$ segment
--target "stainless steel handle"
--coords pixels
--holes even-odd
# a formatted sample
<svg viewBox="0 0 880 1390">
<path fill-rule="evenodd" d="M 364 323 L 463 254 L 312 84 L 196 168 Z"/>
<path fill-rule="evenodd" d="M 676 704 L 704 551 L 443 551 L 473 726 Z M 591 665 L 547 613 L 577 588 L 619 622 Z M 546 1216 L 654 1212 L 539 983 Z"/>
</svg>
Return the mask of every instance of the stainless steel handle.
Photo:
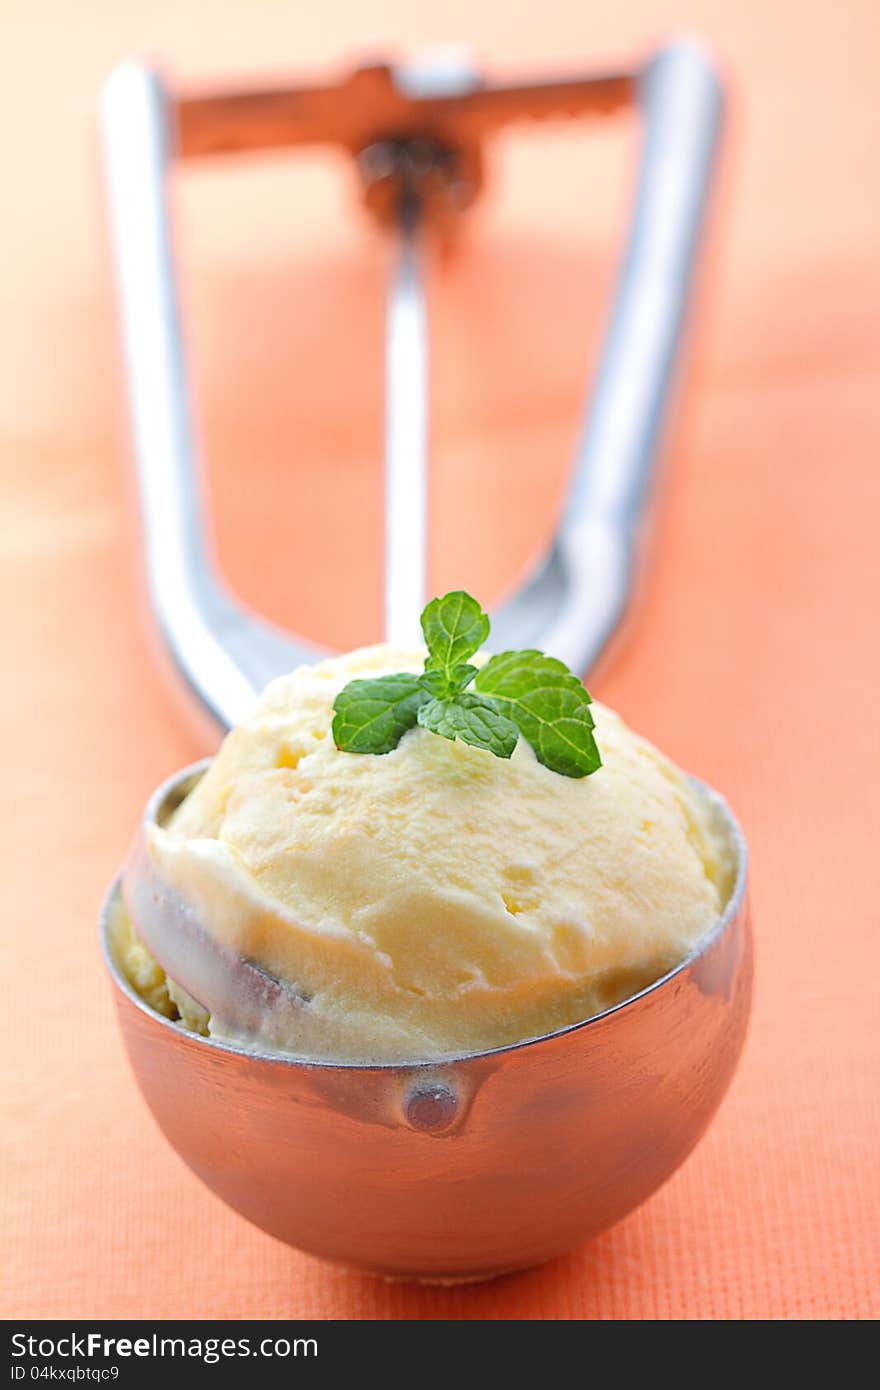
<svg viewBox="0 0 880 1390">
<path fill-rule="evenodd" d="M 168 127 L 169 104 L 158 75 L 138 64 L 125 64 L 114 71 L 104 89 L 101 112 L 109 210 L 126 362 L 148 590 L 154 618 L 172 661 L 192 694 L 222 728 L 237 723 L 266 681 L 316 656 L 316 649 L 277 630 L 232 599 L 219 578 L 207 541 L 201 483 L 189 399 L 166 192 L 171 137 Z"/>
<path fill-rule="evenodd" d="M 617 628 L 629 601 L 665 408 L 674 372 L 698 237 L 706 206 L 722 111 L 721 83 L 707 55 L 694 43 L 676 43 L 654 56 L 635 83 L 644 125 L 634 213 L 573 481 L 555 542 L 533 575 L 493 616 L 493 646 L 539 646 L 583 673 L 593 666 Z M 243 607 L 224 589 L 207 542 L 176 295 L 165 181 L 171 152 L 167 113 L 172 107 L 155 72 L 127 63 L 112 74 L 103 93 L 102 120 L 110 211 L 127 365 L 149 592 L 159 630 L 183 680 L 223 728 L 237 721 L 265 681 L 321 654 L 319 648 L 279 631 Z M 406 223 L 389 299 L 387 342 L 386 449 L 386 633 L 393 642 L 415 641 L 426 567 L 427 337 L 416 222 Z M 590 104 L 615 106 L 633 86 L 630 77 L 495 90 L 471 80 L 454 98 L 422 90 L 432 121 L 448 100 L 461 121 L 482 121 L 497 93 L 528 115 L 538 96 L 552 114 L 559 91 Z M 382 69 L 370 78 L 397 107 L 410 100 Z M 191 124 L 206 104 L 195 101 L 181 108 Z M 228 102 L 218 98 L 210 108 L 229 118 Z"/>
<path fill-rule="evenodd" d="M 575 670 L 586 673 L 594 666 L 625 614 L 636 569 L 638 545 L 650 495 L 660 435 L 677 359 L 698 237 L 705 212 L 722 113 L 722 89 L 709 57 L 695 44 L 681 42 L 656 55 L 639 81 L 638 96 L 644 124 L 634 211 L 571 487 L 555 541 L 530 580 L 492 617 L 494 646 L 537 646 L 557 656 Z"/>
<path fill-rule="evenodd" d="M 390 283 L 386 335 L 385 553 L 385 640 L 402 647 L 421 644 L 420 615 L 426 600 L 427 545 L 428 391 L 428 334 L 420 239 L 420 208 L 414 199 L 400 210 L 400 248 Z"/>
</svg>

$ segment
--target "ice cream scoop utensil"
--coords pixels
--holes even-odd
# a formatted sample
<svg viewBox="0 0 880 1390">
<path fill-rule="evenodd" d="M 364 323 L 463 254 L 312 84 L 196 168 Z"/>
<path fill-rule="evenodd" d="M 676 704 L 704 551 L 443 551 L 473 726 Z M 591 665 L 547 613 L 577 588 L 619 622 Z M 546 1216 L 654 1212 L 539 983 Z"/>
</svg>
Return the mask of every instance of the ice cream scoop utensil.
<svg viewBox="0 0 880 1390">
<path fill-rule="evenodd" d="M 746 895 L 746 851 L 738 827 L 722 799 L 709 794 L 730 847 L 735 881 L 724 914 L 692 955 L 665 977 L 612 1010 L 536 1040 L 421 1065 L 315 1062 L 226 1044 L 189 1033 L 145 1005 L 121 968 L 118 933 L 124 924 L 118 879 L 111 889 L 102 915 L 102 937 L 125 1043 L 138 1084 L 165 1136 L 188 1164 L 226 1203 L 277 1237 L 311 1252 L 392 1275 L 443 1281 L 482 1278 L 547 1260 L 603 1229 L 637 1206 L 678 1167 L 700 1137 L 726 1091 L 742 1048 L 751 998 L 752 950 Z M 198 764 L 177 774 L 151 801 L 143 829 L 172 810 L 204 768 Z"/>
<path fill-rule="evenodd" d="M 101 105 L 111 229 L 126 359 L 149 594 L 158 629 L 185 684 L 223 729 L 234 724 L 266 681 L 317 655 L 316 648 L 249 612 L 223 585 L 211 560 L 199 482 L 173 262 L 166 182 L 176 160 L 316 144 L 342 146 L 357 162 L 367 206 L 400 235 L 400 251 L 389 289 L 386 359 L 386 638 L 406 644 L 416 638 L 425 585 L 427 430 L 427 329 L 421 270 L 425 225 L 436 222 L 450 230 L 481 191 L 484 141 L 513 120 L 602 115 L 634 102 L 644 120 L 634 210 L 574 473 L 555 539 L 536 570 L 493 616 L 493 638 L 501 647 L 539 646 L 582 673 L 593 665 L 617 627 L 627 606 L 665 405 L 679 346 L 683 314 L 712 171 L 721 113 L 720 81 L 705 54 L 692 43 L 673 43 L 643 62 L 615 71 L 515 83 L 486 82 L 461 60 L 404 69 L 378 64 L 356 70 L 338 84 L 179 95 L 151 68 L 127 62 L 108 78 Z"/>
</svg>

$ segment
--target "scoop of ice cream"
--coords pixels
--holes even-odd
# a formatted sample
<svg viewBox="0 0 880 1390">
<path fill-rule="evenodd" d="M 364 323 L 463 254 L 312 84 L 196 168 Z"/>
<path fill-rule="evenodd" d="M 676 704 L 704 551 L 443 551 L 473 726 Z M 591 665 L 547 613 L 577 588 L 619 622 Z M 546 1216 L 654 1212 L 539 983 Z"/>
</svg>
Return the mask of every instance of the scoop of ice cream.
<svg viewBox="0 0 880 1390">
<path fill-rule="evenodd" d="M 593 706 L 603 767 L 589 778 L 569 779 L 545 769 L 522 738 L 510 761 L 415 728 L 388 755 L 359 755 L 336 750 L 331 731 L 333 697 L 351 679 L 422 667 L 423 653 L 375 646 L 301 669 L 270 684 L 247 719 L 229 734 L 207 773 L 163 828 L 152 828 L 147 846 L 157 873 L 191 908 L 214 939 L 295 988 L 303 1000 L 292 1035 L 276 1036 L 269 1021 L 264 1041 L 299 1055 L 357 1061 L 417 1060 L 483 1049 L 546 1033 L 588 1017 L 633 994 L 677 964 L 718 919 L 727 891 L 728 861 L 706 798 L 680 771 L 604 706 Z M 224 1035 L 224 1019 L 211 1017 L 211 1032 Z"/>
</svg>

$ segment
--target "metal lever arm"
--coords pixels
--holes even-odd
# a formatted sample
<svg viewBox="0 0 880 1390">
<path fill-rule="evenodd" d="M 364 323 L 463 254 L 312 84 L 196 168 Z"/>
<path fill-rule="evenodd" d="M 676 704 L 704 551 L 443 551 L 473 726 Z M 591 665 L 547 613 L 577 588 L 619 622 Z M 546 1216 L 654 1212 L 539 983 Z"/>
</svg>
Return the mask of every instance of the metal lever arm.
<svg viewBox="0 0 880 1390">
<path fill-rule="evenodd" d="M 539 646 L 581 673 L 591 670 L 622 620 L 630 597 L 664 414 L 674 374 L 697 243 L 705 210 L 722 113 L 722 94 L 718 77 L 701 48 L 684 42 L 659 53 L 648 66 L 637 89 L 644 126 L 634 212 L 569 496 L 554 544 L 530 580 L 493 616 L 492 641 L 498 647 Z"/>
<path fill-rule="evenodd" d="M 355 155 L 378 139 L 420 137 L 454 149 L 477 141 L 514 121 L 607 112 L 628 102 L 633 94 L 634 73 L 626 71 L 604 72 L 516 84 L 485 84 L 467 69 L 459 81 L 444 83 L 445 90 L 434 90 L 434 85 L 411 81 L 408 72 L 382 63 L 359 68 L 337 85 L 187 95 L 179 104 L 180 142 L 185 157 L 312 144 L 337 144 Z"/>
<path fill-rule="evenodd" d="M 272 627 L 232 599 L 220 581 L 208 547 L 181 334 L 166 195 L 167 166 L 169 162 L 168 101 L 156 73 L 128 63 L 114 71 L 104 90 L 102 120 L 109 207 L 123 330 L 148 590 L 154 618 L 171 660 L 191 693 L 223 729 L 239 721 L 256 694 L 270 679 L 316 657 L 317 649 Z"/>
<path fill-rule="evenodd" d="M 387 68 L 362 69 L 340 87 L 168 100 L 155 72 L 132 63 L 117 69 L 105 87 L 102 116 L 111 221 L 122 315 L 150 596 L 160 632 L 185 682 L 222 727 L 236 722 L 265 681 L 318 654 L 317 649 L 250 614 L 227 593 L 217 574 L 207 544 L 184 365 L 166 198 L 166 176 L 176 132 L 190 154 L 331 139 L 364 155 L 363 141 L 424 139 L 439 157 L 440 185 L 451 177 L 456 211 L 479 189 L 480 136 L 513 118 L 610 110 L 636 91 L 644 122 L 635 211 L 571 491 L 555 543 L 530 580 L 494 617 L 494 646 L 540 646 L 582 672 L 592 666 L 620 621 L 628 601 L 664 411 L 675 364 L 695 251 L 706 202 L 721 115 L 721 85 L 707 57 L 693 44 L 676 44 L 658 54 L 637 79 L 625 73 L 507 87 L 462 81 L 458 93 L 434 94 Z M 410 635 L 421 602 L 425 560 L 426 333 L 414 225 L 407 229 L 390 299 L 388 365 L 386 614 L 390 636 Z M 382 218 L 399 212 L 396 195 L 371 204 Z M 449 150 L 460 162 L 451 174 L 441 159 Z M 396 112 L 400 128 L 385 124 Z"/>
</svg>

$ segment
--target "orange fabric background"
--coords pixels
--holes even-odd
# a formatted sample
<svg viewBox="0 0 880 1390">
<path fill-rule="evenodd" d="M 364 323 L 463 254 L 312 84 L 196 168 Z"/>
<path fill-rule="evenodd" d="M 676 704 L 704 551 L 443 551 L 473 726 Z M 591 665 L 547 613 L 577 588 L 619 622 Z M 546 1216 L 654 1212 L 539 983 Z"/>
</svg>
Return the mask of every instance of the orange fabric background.
<svg viewBox="0 0 880 1390">
<path fill-rule="evenodd" d="M 876 85 L 880 48 L 873 2 L 733 4 L 728 0 L 506 3 L 279 3 L 84 0 L 79 6 L 4 0 L 2 14 L 4 171 L 0 228 L 0 413 L 2 629 L 3 1157 L 1 1310 L 6 1316 L 300 1316 L 374 1318 L 808 1317 L 878 1315 L 877 655 L 876 651 L 880 309 Z M 730 66 L 732 102 L 725 185 L 685 397 L 671 439 L 652 556 L 627 643 L 591 684 L 639 728 L 730 795 L 751 840 L 759 970 L 754 1021 L 739 1076 L 711 1132 L 666 1189 L 613 1231 L 549 1267 L 476 1289 L 430 1290 L 387 1284 L 301 1256 L 250 1228 L 200 1186 L 158 1136 L 127 1071 L 95 942 L 96 910 L 152 785 L 203 749 L 154 674 L 132 563 L 117 345 L 106 266 L 92 114 L 99 81 L 119 56 L 151 51 L 187 77 L 319 69 L 391 37 L 403 49 L 464 35 L 498 72 L 631 53 L 663 35 L 671 19 L 708 37 Z M 187 307 L 220 554 L 233 585 L 270 615 L 340 646 L 379 637 L 383 245 L 355 212 L 348 172 L 324 156 L 189 171 L 179 190 Z M 458 256 L 434 274 L 434 586 L 466 585 L 492 603 L 546 538 L 562 490 L 626 196 L 632 133 L 625 122 L 595 130 L 524 132 L 498 146 L 493 194 L 474 217 Z"/>
</svg>

